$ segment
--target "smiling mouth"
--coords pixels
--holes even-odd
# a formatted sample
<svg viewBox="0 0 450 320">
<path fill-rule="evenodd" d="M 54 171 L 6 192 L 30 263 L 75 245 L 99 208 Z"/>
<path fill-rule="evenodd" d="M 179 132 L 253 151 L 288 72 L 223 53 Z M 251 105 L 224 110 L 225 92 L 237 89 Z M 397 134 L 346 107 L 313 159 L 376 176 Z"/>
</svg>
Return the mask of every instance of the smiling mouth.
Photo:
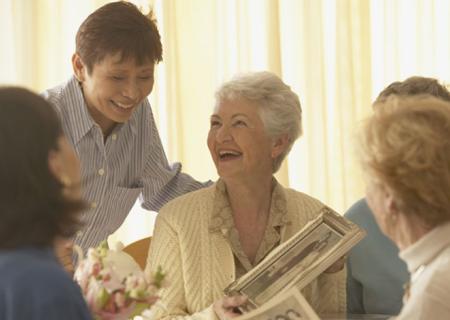
<svg viewBox="0 0 450 320">
<path fill-rule="evenodd" d="M 242 153 L 237 151 L 229 150 L 225 151 L 220 151 L 219 154 L 219 158 L 221 161 L 225 161 L 232 160 L 239 158 L 242 156 Z"/>
<path fill-rule="evenodd" d="M 122 111 L 129 111 L 134 108 L 135 105 L 133 104 L 127 105 L 116 102 L 112 100 L 111 99 L 112 104 L 118 109 Z"/>
</svg>

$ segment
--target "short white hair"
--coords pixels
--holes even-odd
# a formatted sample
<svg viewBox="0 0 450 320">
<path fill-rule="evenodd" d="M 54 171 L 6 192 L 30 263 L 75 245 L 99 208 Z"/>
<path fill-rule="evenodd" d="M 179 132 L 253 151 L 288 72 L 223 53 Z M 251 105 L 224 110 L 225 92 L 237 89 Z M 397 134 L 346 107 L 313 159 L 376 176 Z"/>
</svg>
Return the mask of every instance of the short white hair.
<svg viewBox="0 0 450 320">
<path fill-rule="evenodd" d="M 274 160 L 273 169 L 274 174 L 280 167 L 282 162 L 290 151 L 296 139 L 300 137 L 302 133 L 301 115 L 302 113 L 300 102 L 296 93 L 277 76 L 270 72 L 254 72 L 237 75 L 231 80 L 221 85 L 216 93 L 216 103 L 215 110 L 223 100 L 234 101 L 232 100 L 243 99 L 247 100 L 258 106 L 258 111 L 266 131 L 271 138 L 275 138 L 280 135 L 287 134 L 289 143 L 286 149 Z"/>
</svg>

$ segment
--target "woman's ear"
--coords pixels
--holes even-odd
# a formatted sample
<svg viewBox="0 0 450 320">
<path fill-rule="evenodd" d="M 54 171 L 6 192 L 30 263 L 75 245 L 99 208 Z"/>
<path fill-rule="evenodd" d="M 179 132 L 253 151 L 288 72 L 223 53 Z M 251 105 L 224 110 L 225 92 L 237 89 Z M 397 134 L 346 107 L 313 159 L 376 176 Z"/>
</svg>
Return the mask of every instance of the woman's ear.
<svg viewBox="0 0 450 320">
<path fill-rule="evenodd" d="M 384 207 L 386 214 L 390 216 L 389 217 L 390 221 L 396 222 L 398 218 L 400 212 L 399 211 L 397 203 L 393 196 L 391 191 L 389 189 L 385 189 L 384 202 Z"/>
<path fill-rule="evenodd" d="M 272 145 L 272 149 L 271 154 L 272 158 L 275 159 L 287 149 L 289 142 L 289 138 L 287 134 L 282 134 L 284 135 L 277 136 L 277 137 L 273 139 Z"/>
<path fill-rule="evenodd" d="M 48 163 L 49 169 L 50 171 L 57 180 L 65 187 L 70 187 L 71 183 L 70 179 L 66 173 L 64 167 L 63 158 L 59 152 L 55 150 L 51 150 L 49 153 L 48 159 Z"/>
<path fill-rule="evenodd" d="M 74 53 L 72 57 L 72 65 L 75 77 L 76 77 L 79 82 L 83 82 L 84 80 L 85 65 L 84 64 L 81 58 L 78 53 Z"/>
<path fill-rule="evenodd" d="M 62 160 L 60 154 L 55 150 L 50 150 L 48 157 L 48 164 L 50 172 L 60 181 L 61 181 L 60 177 L 62 173 L 63 169 L 62 168 Z"/>
</svg>

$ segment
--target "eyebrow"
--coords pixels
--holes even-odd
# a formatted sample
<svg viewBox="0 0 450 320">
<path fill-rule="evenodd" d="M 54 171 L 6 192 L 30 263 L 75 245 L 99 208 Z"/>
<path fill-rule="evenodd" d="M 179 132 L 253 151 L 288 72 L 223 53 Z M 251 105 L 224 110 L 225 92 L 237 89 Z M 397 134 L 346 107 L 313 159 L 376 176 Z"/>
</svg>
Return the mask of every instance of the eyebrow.
<svg viewBox="0 0 450 320">
<path fill-rule="evenodd" d="M 110 69 L 109 68 L 109 72 L 116 73 L 114 72 L 123 73 L 127 73 L 130 71 L 126 68 L 122 68 L 114 67 Z M 152 68 L 145 68 L 147 69 L 138 70 L 138 73 L 143 73 L 154 72 L 154 69 Z"/>
<path fill-rule="evenodd" d="M 240 116 L 244 117 L 248 119 L 249 118 L 246 114 L 238 113 L 236 114 L 235 114 L 230 118 L 233 119 Z M 214 114 L 210 116 L 211 120 L 213 118 L 217 118 L 221 119 L 221 118 L 218 114 Z"/>
</svg>

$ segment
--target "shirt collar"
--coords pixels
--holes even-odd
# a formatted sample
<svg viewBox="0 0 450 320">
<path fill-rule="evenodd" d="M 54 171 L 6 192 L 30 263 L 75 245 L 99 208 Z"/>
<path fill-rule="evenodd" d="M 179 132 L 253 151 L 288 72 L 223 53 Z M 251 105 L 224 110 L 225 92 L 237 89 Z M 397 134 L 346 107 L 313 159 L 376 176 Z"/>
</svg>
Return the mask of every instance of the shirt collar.
<svg viewBox="0 0 450 320">
<path fill-rule="evenodd" d="M 450 245 L 450 237 L 448 236 L 450 233 L 450 221 L 444 224 L 436 227 L 430 231 L 415 243 L 400 252 L 399 255 L 407 264 L 409 272 L 412 273 L 416 271 L 421 265 L 425 265 L 431 262 L 443 250 Z"/>
<path fill-rule="evenodd" d="M 68 94 L 63 95 L 65 101 L 63 102 L 66 107 L 67 117 L 67 126 L 70 127 L 70 131 L 72 134 L 74 144 L 78 144 L 79 141 L 96 125 L 89 113 L 82 91 L 81 86 L 76 78 L 72 77 L 67 84 L 67 88 Z"/>
</svg>

